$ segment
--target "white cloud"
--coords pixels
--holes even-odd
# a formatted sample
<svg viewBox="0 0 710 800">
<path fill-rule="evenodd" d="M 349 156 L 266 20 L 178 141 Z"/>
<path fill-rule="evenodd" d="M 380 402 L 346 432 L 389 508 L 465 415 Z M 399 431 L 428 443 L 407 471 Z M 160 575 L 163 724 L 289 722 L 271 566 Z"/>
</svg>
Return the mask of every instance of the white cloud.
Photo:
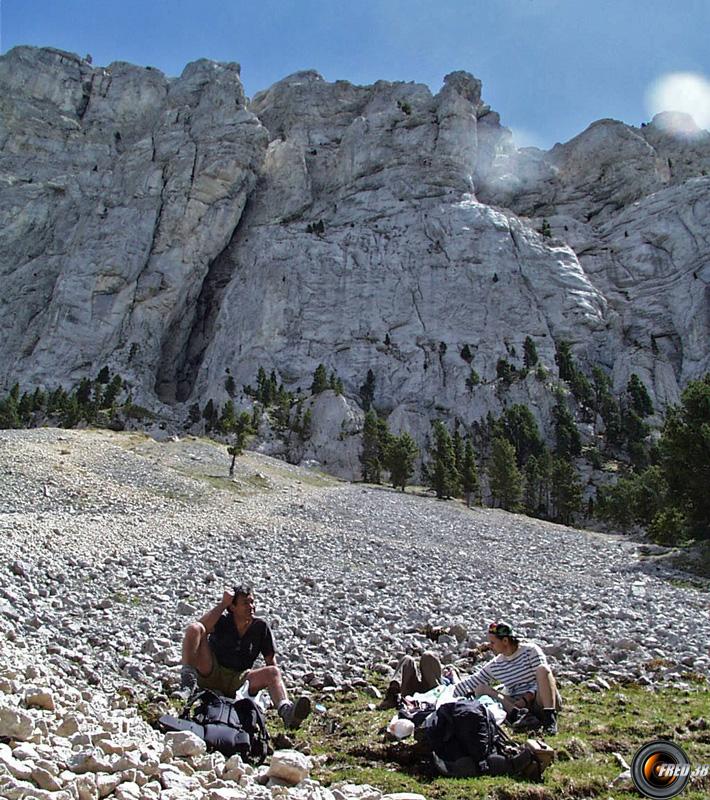
<svg viewBox="0 0 710 800">
<path fill-rule="evenodd" d="M 660 77 L 648 88 L 646 95 L 646 105 L 650 114 L 654 115 L 663 111 L 677 111 L 689 114 L 700 128 L 710 129 L 710 81 L 701 74 L 689 72 L 677 72 L 667 74 Z"/>
<path fill-rule="evenodd" d="M 531 147 L 536 147 L 540 149 L 546 149 L 541 137 L 531 130 L 519 127 L 511 127 L 510 129 L 513 137 L 513 141 L 516 148 Z"/>
</svg>

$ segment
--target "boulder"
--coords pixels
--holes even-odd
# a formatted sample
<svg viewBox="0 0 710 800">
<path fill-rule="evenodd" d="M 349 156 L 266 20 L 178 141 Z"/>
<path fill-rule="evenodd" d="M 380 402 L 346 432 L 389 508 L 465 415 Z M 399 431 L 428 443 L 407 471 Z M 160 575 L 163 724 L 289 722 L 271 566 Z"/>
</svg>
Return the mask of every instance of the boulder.
<svg viewBox="0 0 710 800">
<path fill-rule="evenodd" d="M 310 772 L 311 764 L 311 759 L 303 754 L 295 750 L 278 750 L 272 755 L 267 774 L 269 778 L 275 778 L 283 781 L 291 785 L 295 785 L 307 778 Z"/>
<path fill-rule="evenodd" d="M 35 728 L 35 721 L 31 714 L 19 708 L 4 704 L 0 704 L 0 737 L 4 737 L 23 741 L 29 740 L 32 736 Z"/>
</svg>

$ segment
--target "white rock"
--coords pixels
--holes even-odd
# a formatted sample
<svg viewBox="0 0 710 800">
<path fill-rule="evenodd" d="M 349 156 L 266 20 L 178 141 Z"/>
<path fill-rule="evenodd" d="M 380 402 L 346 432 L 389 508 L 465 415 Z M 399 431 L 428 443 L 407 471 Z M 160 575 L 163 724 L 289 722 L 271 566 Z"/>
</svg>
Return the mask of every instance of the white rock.
<svg viewBox="0 0 710 800">
<path fill-rule="evenodd" d="M 56 707 L 55 702 L 54 694 L 50 689 L 35 687 L 28 687 L 25 692 L 25 704 L 29 707 L 34 707 L 50 711 L 54 711 Z"/>
<path fill-rule="evenodd" d="M 75 778 L 74 785 L 78 794 L 78 800 L 98 800 L 99 794 L 97 783 L 98 776 L 91 773 L 86 773 Z M 105 793 L 109 794 L 110 792 Z"/>
<path fill-rule="evenodd" d="M 82 774 L 88 772 L 94 773 L 105 772 L 113 772 L 112 765 L 105 755 L 99 750 L 84 750 L 73 754 L 67 763 L 68 768 L 73 772 L 77 774 Z"/>
<path fill-rule="evenodd" d="M 119 800 L 140 800 L 141 794 L 141 788 L 137 783 L 131 782 L 123 782 L 114 790 L 114 796 Z"/>
<path fill-rule="evenodd" d="M 399 792 L 395 793 L 389 793 L 382 796 L 382 800 L 426 800 L 425 796 L 417 793 L 407 792 Z"/>
<path fill-rule="evenodd" d="M 12 739 L 23 740 L 27 740 L 32 737 L 35 727 L 35 722 L 32 716 L 28 713 L 19 708 L 2 704 L 0 707 L 0 736 Z"/>
<path fill-rule="evenodd" d="M 382 792 L 375 788 L 367 784 L 362 784 L 358 785 L 347 782 L 335 783 L 331 788 L 334 796 L 338 800 L 381 800 L 382 796 Z"/>
<path fill-rule="evenodd" d="M 96 786 L 99 797 L 104 798 L 111 794 L 121 782 L 121 776 L 117 775 L 102 773 L 98 773 L 96 776 Z"/>
<path fill-rule="evenodd" d="M 294 786 L 304 779 L 308 777 L 311 766 L 311 762 L 310 758 L 299 752 L 294 750 L 278 750 L 272 755 L 267 773 L 268 777 L 282 780 Z"/>
<path fill-rule="evenodd" d="M 62 787 L 62 783 L 48 771 L 40 767 L 35 767 L 32 771 L 32 780 L 41 788 L 51 792 L 58 792 Z"/>
<path fill-rule="evenodd" d="M 74 713 L 70 713 L 64 716 L 56 730 L 56 735 L 63 737 L 67 737 L 79 731 L 80 725 L 84 718 L 83 715 L 79 715 Z"/>
<path fill-rule="evenodd" d="M 207 795 L 206 800 L 245 800 L 248 796 L 246 792 L 237 788 L 217 788 L 211 790 Z"/>
<path fill-rule="evenodd" d="M 21 781 L 28 781 L 32 779 L 33 767 L 32 763 L 26 763 L 15 758 L 9 746 L 5 744 L 0 743 L 0 763 L 3 764 L 13 777 Z"/>
<path fill-rule="evenodd" d="M 165 741 L 175 755 L 185 757 L 201 755 L 206 752 L 206 743 L 191 731 L 172 731 L 165 734 Z"/>
</svg>

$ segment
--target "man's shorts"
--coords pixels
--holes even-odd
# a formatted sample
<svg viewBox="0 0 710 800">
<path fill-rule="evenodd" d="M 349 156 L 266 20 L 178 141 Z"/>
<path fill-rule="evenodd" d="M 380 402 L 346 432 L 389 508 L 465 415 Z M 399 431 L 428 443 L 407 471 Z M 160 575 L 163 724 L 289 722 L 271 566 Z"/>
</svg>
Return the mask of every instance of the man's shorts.
<svg viewBox="0 0 710 800">
<path fill-rule="evenodd" d="M 536 716 L 541 717 L 543 712 L 543 707 L 536 692 L 531 691 L 521 695 L 511 696 L 511 699 L 516 706 L 530 709 Z M 556 690 L 555 701 L 555 709 L 559 712 L 562 708 L 562 699 L 559 690 Z"/>
<path fill-rule="evenodd" d="M 246 670 L 238 672 L 222 665 L 213 657 L 213 667 L 210 673 L 206 677 L 198 673 L 198 686 L 201 688 L 210 689 L 225 696 L 232 697 L 244 683 L 250 670 Z"/>
</svg>

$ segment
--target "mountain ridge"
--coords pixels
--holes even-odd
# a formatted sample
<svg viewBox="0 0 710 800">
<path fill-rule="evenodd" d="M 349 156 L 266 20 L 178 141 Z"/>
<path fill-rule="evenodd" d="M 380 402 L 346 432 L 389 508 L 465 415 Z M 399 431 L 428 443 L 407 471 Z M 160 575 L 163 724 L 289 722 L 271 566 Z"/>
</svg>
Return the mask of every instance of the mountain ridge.
<svg viewBox="0 0 710 800">
<path fill-rule="evenodd" d="M 521 362 L 524 337 L 531 336 L 550 379 L 556 378 L 555 347 L 563 339 L 586 370 L 601 364 L 620 393 L 633 372 L 640 375 L 659 411 L 678 400 L 682 386 L 710 370 L 710 241 L 707 236 L 710 134 L 697 130 L 671 136 L 666 114 L 641 129 L 604 119 L 549 152 L 515 148 L 497 113 L 481 101 L 481 82 L 464 71 L 449 74 L 436 95 L 422 84 L 378 82 L 368 88 L 324 81 L 314 70 L 294 73 L 246 102 L 236 63 L 192 62 L 178 78 L 120 62 L 102 69 L 61 51 L 17 47 L 0 59 L 2 96 L 0 268 L 7 288 L 0 309 L 6 340 L 0 360 L 6 386 L 69 385 L 107 365 L 127 379 L 136 401 L 179 420 L 193 402 L 227 401 L 226 375 L 239 386 L 253 382 L 259 365 L 275 373 L 289 390 L 305 389 L 319 362 L 336 371 L 344 384 L 347 410 L 324 409 L 336 429 L 347 418 L 361 419 L 357 394 L 369 368 L 376 377 L 375 404 L 398 430 L 409 429 L 422 443 L 433 415 L 459 419 L 465 427 L 515 401 L 529 404 L 549 437 L 552 386 L 530 376 L 503 390 L 495 374 L 499 359 Z M 472 368 L 484 379 L 473 389 L 466 383 Z"/>
</svg>

